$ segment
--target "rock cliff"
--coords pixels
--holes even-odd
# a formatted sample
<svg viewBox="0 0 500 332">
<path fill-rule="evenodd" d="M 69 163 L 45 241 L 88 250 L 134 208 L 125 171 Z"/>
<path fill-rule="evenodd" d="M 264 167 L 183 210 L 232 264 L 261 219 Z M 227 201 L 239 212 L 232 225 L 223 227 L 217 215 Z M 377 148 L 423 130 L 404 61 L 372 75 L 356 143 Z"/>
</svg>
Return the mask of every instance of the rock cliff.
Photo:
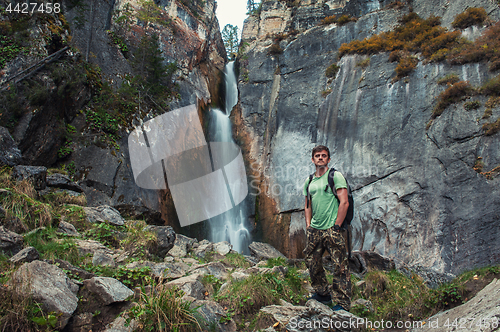
<svg viewBox="0 0 500 332">
<path fill-rule="evenodd" d="M 361 55 L 346 55 L 337 60 L 338 50 L 342 44 L 393 29 L 400 18 L 412 10 L 425 19 L 431 14 L 442 16 L 441 25 L 450 29 L 455 16 L 469 7 L 484 7 L 492 22 L 500 18 L 499 5 L 491 1 L 432 1 L 418 0 L 390 5 L 387 1 L 263 1 L 261 13 L 246 19 L 242 35 L 244 51 L 239 59 L 239 86 L 240 100 L 233 117 L 236 124 L 235 134 L 244 144 L 257 216 L 264 239 L 291 257 L 300 257 L 305 237 L 303 185 L 307 176 L 314 171 L 310 158 L 311 149 L 318 144 L 328 145 L 332 153 L 331 165 L 345 174 L 354 190 L 355 202 L 355 218 L 352 223 L 354 249 L 371 249 L 394 258 L 400 264 L 430 269 L 443 273 L 456 273 L 465 269 L 499 262 L 498 231 L 499 199 L 498 178 L 488 178 L 472 169 L 480 156 L 487 171 L 500 164 L 497 135 L 486 136 L 482 129 L 485 106 L 466 112 L 463 101 L 452 105 L 439 117 L 429 124 L 438 95 L 446 88 L 437 84 L 437 80 L 453 72 L 476 88 L 499 73 L 489 71 L 485 63 L 452 66 L 444 62 L 432 63 L 420 61 L 413 72 L 405 79 L 394 82 L 396 64 L 388 61 L 389 54 Z M 332 15 L 349 15 L 357 17 L 357 21 L 344 24 L 317 25 L 321 20 Z M 463 35 L 474 40 L 486 27 L 471 27 L 463 31 Z M 340 71 L 331 79 L 325 76 L 325 69 L 336 62 Z M 498 119 L 500 108 L 494 106 L 491 118 Z M 473 99 L 484 105 L 487 98 L 477 95 Z"/>
</svg>

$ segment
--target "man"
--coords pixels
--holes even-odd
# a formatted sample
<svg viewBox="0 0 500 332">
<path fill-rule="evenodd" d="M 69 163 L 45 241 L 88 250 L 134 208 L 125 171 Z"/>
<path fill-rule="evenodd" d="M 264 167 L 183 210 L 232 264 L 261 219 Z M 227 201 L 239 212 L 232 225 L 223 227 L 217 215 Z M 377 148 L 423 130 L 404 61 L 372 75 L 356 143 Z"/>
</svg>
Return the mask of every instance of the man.
<svg viewBox="0 0 500 332">
<path fill-rule="evenodd" d="M 350 307 L 351 289 L 350 275 L 344 237 L 345 233 L 341 228 L 349 206 L 346 180 L 340 172 L 334 171 L 334 182 L 338 197 L 338 201 L 328 184 L 330 153 L 328 147 L 319 145 L 312 150 L 312 161 L 317 169 L 311 181 L 307 179 L 304 185 L 304 196 L 306 196 L 305 213 L 307 232 L 307 244 L 304 250 L 305 260 L 309 270 L 312 286 L 316 292 L 311 298 L 324 303 L 330 303 L 332 299 L 329 290 L 322 262 L 323 255 L 326 249 L 332 258 L 335 270 L 334 279 L 332 285 L 333 299 L 338 304 L 332 309 L 348 311 Z M 309 198 L 307 194 L 307 186 L 309 186 Z"/>
</svg>

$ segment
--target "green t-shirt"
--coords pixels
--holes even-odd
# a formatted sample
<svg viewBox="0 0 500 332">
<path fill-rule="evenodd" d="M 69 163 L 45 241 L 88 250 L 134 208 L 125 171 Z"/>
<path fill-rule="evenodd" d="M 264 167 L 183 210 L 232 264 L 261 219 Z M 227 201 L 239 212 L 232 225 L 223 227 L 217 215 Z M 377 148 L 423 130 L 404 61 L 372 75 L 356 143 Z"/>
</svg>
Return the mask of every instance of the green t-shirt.
<svg viewBox="0 0 500 332">
<path fill-rule="evenodd" d="M 312 198 L 312 212 L 311 227 L 322 230 L 330 228 L 334 226 L 337 216 L 339 204 L 338 200 L 335 197 L 330 187 L 326 190 L 328 183 L 328 175 L 331 169 L 326 172 L 320 177 L 314 176 L 309 186 L 309 192 Z M 336 190 L 343 188 L 347 188 L 346 180 L 340 172 L 336 171 L 334 174 L 334 182 Z M 309 182 L 309 177 L 304 184 L 303 195 L 307 196 L 307 186 Z"/>
</svg>

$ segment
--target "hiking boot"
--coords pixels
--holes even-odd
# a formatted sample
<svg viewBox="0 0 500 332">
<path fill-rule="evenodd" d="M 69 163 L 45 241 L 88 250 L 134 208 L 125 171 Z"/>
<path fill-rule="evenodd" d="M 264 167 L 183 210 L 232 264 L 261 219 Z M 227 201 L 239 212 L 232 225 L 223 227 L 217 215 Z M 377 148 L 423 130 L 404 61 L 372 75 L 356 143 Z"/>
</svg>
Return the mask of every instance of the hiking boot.
<svg viewBox="0 0 500 332">
<path fill-rule="evenodd" d="M 316 300 L 321 303 L 326 304 L 330 304 L 332 299 L 330 294 L 325 295 L 321 295 L 317 293 L 314 294 L 308 298 L 308 300 L 312 299 Z"/>
<path fill-rule="evenodd" d="M 338 304 L 333 307 L 332 308 L 333 311 L 337 311 L 342 310 L 347 311 L 349 310 L 347 310 L 340 305 Z"/>
</svg>

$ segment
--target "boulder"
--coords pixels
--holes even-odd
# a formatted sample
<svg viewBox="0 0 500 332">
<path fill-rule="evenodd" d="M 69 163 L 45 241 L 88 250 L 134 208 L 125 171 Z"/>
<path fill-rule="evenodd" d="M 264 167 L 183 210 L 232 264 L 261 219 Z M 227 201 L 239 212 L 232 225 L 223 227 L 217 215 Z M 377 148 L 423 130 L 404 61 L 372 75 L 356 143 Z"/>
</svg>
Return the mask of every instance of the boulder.
<svg viewBox="0 0 500 332">
<path fill-rule="evenodd" d="M 215 277 L 220 280 L 225 280 L 229 278 L 228 272 L 226 268 L 222 263 L 218 262 L 211 262 L 209 263 L 201 266 L 194 269 L 191 273 L 194 274 L 207 275 L 211 275 Z"/>
<path fill-rule="evenodd" d="M 175 257 L 185 257 L 191 249 L 193 245 L 198 241 L 194 238 L 190 238 L 181 234 L 176 234 L 176 238 L 175 239 L 173 248 L 168 252 L 169 255 Z"/>
<path fill-rule="evenodd" d="M 0 250 L 5 253 L 14 254 L 20 251 L 22 248 L 24 240 L 22 236 L 7 229 L 0 225 Z"/>
<path fill-rule="evenodd" d="M 124 225 L 124 219 L 117 210 L 112 207 L 107 205 L 95 207 L 84 207 L 83 209 L 87 216 L 87 220 L 92 223 L 107 223 L 115 225 L 120 226 Z"/>
<path fill-rule="evenodd" d="M 172 263 L 161 263 L 155 264 L 152 268 L 152 273 L 155 277 L 160 278 L 165 278 L 174 279 L 179 278 L 184 276 L 190 268 L 187 264 L 180 262 L 176 262 Z"/>
<path fill-rule="evenodd" d="M 259 242 L 252 242 L 249 246 L 250 251 L 252 255 L 253 256 L 260 260 L 266 260 L 274 258 L 278 258 L 280 257 L 285 258 L 285 256 L 280 252 L 272 246 L 270 244 Z"/>
<path fill-rule="evenodd" d="M 145 229 L 149 231 L 156 233 L 157 237 L 157 241 L 154 250 L 155 254 L 163 259 L 167 253 L 174 247 L 174 243 L 176 238 L 176 234 L 171 226 L 160 226 L 149 225 Z"/>
<path fill-rule="evenodd" d="M 74 236 L 78 237 L 81 235 L 80 234 L 73 225 L 69 223 L 64 221 L 60 221 L 57 231 L 59 233 L 65 234 L 69 236 Z"/>
<path fill-rule="evenodd" d="M 185 296 L 189 296 L 198 299 L 203 300 L 204 298 L 205 289 L 203 285 L 200 281 L 201 275 L 197 274 L 193 274 L 188 276 L 176 279 L 164 284 L 168 287 L 173 287 L 175 286 L 184 292 Z"/>
<path fill-rule="evenodd" d="M 84 256 L 88 254 L 92 254 L 92 255 L 97 251 L 101 251 L 112 255 L 112 251 L 105 246 L 99 242 L 94 240 L 87 240 L 75 239 L 75 243 L 79 252 L 80 256 Z"/>
<path fill-rule="evenodd" d="M 360 298 L 351 303 L 351 307 L 360 306 L 366 308 L 367 311 L 368 309 L 368 312 L 374 312 L 374 307 L 372 302 L 371 301 Z"/>
<path fill-rule="evenodd" d="M 34 247 L 30 246 L 23 249 L 17 253 L 17 254 L 10 258 L 10 262 L 17 264 L 22 263 L 31 262 L 39 259 L 39 254 L 38 252 Z"/>
<path fill-rule="evenodd" d="M 209 253 L 213 251 L 213 244 L 208 241 L 204 240 L 203 241 L 199 243 L 198 247 L 193 250 L 193 253 L 196 257 L 203 258 Z"/>
<path fill-rule="evenodd" d="M 57 329 L 61 329 L 65 327 L 69 319 L 77 307 L 78 301 L 77 294 L 79 287 L 70 280 L 60 268 L 42 261 L 32 261 L 34 262 L 24 264 L 16 271 L 12 274 L 12 284 L 15 289 L 23 294 L 32 295 L 34 300 L 42 304 L 42 307 L 45 312 L 56 312 L 58 315 Z"/>
<path fill-rule="evenodd" d="M 212 328 L 218 331 L 227 332 L 232 332 L 237 331 L 236 324 L 232 319 L 228 322 L 222 323 L 220 322 L 221 318 L 226 316 L 226 313 L 221 305 L 214 301 L 198 300 L 191 303 L 191 308 L 196 308 L 197 313 L 200 315 L 203 320 L 201 324 L 203 329 L 209 330 L 211 326 Z"/>
<path fill-rule="evenodd" d="M 125 318 L 121 316 L 119 316 L 111 323 L 107 325 L 105 330 L 103 331 L 106 332 L 132 332 L 139 328 L 139 324 L 136 320 L 132 320 L 128 323 L 127 323 Z"/>
<path fill-rule="evenodd" d="M 68 176 L 58 173 L 53 173 L 55 174 L 48 175 L 46 178 L 46 183 L 48 187 L 52 187 L 56 188 L 65 189 L 79 193 L 83 193 L 83 189 L 76 183 L 71 180 Z"/>
<path fill-rule="evenodd" d="M 33 185 L 36 190 L 42 190 L 46 188 L 46 180 L 47 168 L 42 166 L 23 166 L 19 165 L 14 167 L 11 176 L 15 181 L 29 180 Z"/>
<path fill-rule="evenodd" d="M 426 320 L 426 324 L 421 328 L 416 328 L 411 331 L 414 332 L 426 331 L 441 332 L 450 331 L 452 326 L 456 326 L 456 330 L 460 330 L 462 325 L 466 331 L 488 332 L 497 331 L 500 324 L 499 318 L 500 316 L 500 280 L 495 279 L 479 292 L 469 301 L 459 306 L 437 314 Z"/>
<path fill-rule="evenodd" d="M 21 152 L 17 146 L 14 140 L 6 128 L 0 126 L 0 166 L 6 165 L 11 167 L 17 165 L 22 162 L 22 157 Z"/>
<path fill-rule="evenodd" d="M 355 322 L 359 322 L 361 319 L 350 313 L 342 310 L 333 312 L 331 308 L 314 300 L 310 300 L 303 306 L 294 306 L 283 301 L 281 305 L 273 305 L 261 308 L 261 312 L 266 313 L 273 316 L 286 330 L 295 332 L 302 331 L 351 331 L 361 331 L 361 325 L 353 324 Z"/>
<path fill-rule="evenodd" d="M 104 305 L 108 305 L 112 303 L 125 301 L 129 297 L 134 295 L 134 292 L 127 287 L 117 279 L 106 277 L 94 277 L 84 281 L 84 284 L 87 289 L 93 293 L 94 293 L 100 298 Z"/>
<path fill-rule="evenodd" d="M 93 256 L 92 263 L 95 266 L 105 266 L 116 267 L 116 263 L 112 255 L 101 251 L 96 251 Z"/>
<path fill-rule="evenodd" d="M 427 285 L 431 288 L 436 288 L 440 285 L 444 283 L 449 282 L 454 279 L 456 275 L 449 273 L 444 273 L 433 270 L 433 269 L 418 265 L 409 266 L 405 264 L 400 264 L 397 269 L 408 277 L 412 277 L 412 274 L 416 274 L 422 278 Z"/>
<path fill-rule="evenodd" d="M 214 244 L 214 251 L 223 256 L 224 256 L 231 252 L 233 246 L 230 243 L 226 241 L 222 241 Z"/>
</svg>

